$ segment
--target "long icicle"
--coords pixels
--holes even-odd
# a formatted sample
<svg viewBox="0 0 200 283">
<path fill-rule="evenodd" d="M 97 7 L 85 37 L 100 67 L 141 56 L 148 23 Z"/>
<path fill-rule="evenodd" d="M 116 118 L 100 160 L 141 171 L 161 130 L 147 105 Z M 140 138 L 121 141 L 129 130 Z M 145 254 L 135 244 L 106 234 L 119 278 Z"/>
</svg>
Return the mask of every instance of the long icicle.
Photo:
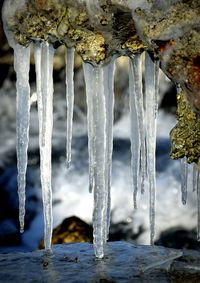
<svg viewBox="0 0 200 283">
<path fill-rule="evenodd" d="M 198 178 L 199 172 L 198 167 L 196 163 L 194 163 L 193 166 L 193 192 L 197 191 Z"/>
<path fill-rule="evenodd" d="M 148 53 L 146 53 L 145 60 L 145 80 L 146 114 L 146 120 L 148 124 L 146 127 L 147 153 L 147 172 L 149 187 L 149 206 L 150 212 L 149 210 L 150 224 L 150 243 L 153 244 L 155 235 L 155 208 L 156 202 L 155 204 L 156 196 L 156 155 L 155 157 L 156 151 L 156 125 L 158 105 L 157 96 L 158 98 L 158 86 L 159 66 L 159 62 L 153 63 Z"/>
<path fill-rule="evenodd" d="M 67 168 L 71 167 L 70 166 L 71 160 L 71 154 L 72 134 L 73 119 L 74 99 L 74 48 L 67 48 L 66 55 L 66 92 L 67 112 L 67 134 L 66 153 L 66 158 Z"/>
<path fill-rule="evenodd" d="M 138 120 L 138 126 L 140 141 L 140 189 L 143 194 L 144 192 L 144 182 L 146 175 L 146 150 L 145 135 L 145 131 L 144 110 L 143 94 L 142 77 L 142 56 L 143 55 L 139 54 L 134 56 L 131 60 L 133 67 L 134 76 L 133 78 L 135 86 L 135 98 L 136 108 Z M 134 202 L 136 205 L 136 196 L 137 198 L 136 194 L 134 198 Z"/>
<path fill-rule="evenodd" d="M 18 178 L 18 185 L 19 207 L 19 212 L 20 232 L 22 233 L 24 230 L 25 206 L 25 191 L 26 181 L 27 159 L 27 155 L 29 136 L 30 111 L 30 88 L 29 81 L 30 59 L 30 47 L 26 48 L 20 45 L 16 44 L 14 47 L 14 66 L 16 73 L 17 77 L 16 86 L 17 90 L 16 107 L 16 122 L 17 146 L 16 144 L 17 152 L 17 156 Z"/>
<path fill-rule="evenodd" d="M 197 171 L 197 240 L 200 241 L 200 176 L 199 171 L 197 168 L 198 173 Z"/>
<path fill-rule="evenodd" d="M 137 205 L 137 194 L 140 181 L 139 179 L 140 165 L 140 142 L 139 125 L 137 108 L 136 103 L 137 90 L 136 87 L 137 87 L 135 83 L 136 79 L 135 74 L 135 67 L 131 59 L 129 62 L 129 99 L 130 111 L 131 131 L 131 164 L 133 183 L 133 196 L 134 206 L 136 209 Z"/>
<path fill-rule="evenodd" d="M 188 164 L 185 156 L 184 158 L 181 159 L 181 197 L 183 205 L 186 205 L 187 199 L 187 190 L 188 174 Z"/>
<path fill-rule="evenodd" d="M 113 142 L 113 134 L 114 112 L 114 77 L 115 61 L 115 57 L 113 57 L 110 63 L 102 67 L 103 68 L 104 76 L 104 83 L 105 87 L 104 88 L 106 103 L 105 108 L 106 106 L 106 157 L 106 161 L 105 166 L 106 164 L 105 172 L 106 176 L 107 192 L 107 224 L 107 229 L 106 234 L 107 240 L 109 235 L 110 221 L 111 198 L 111 194 L 112 164 Z"/>
<path fill-rule="evenodd" d="M 93 125 L 94 121 L 93 114 L 93 107 L 94 109 L 93 102 L 94 83 L 93 74 L 93 67 L 88 64 L 83 63 L 83 67 L 85 80 L 86 88 L 86 92 L 87 112 L 88 132 L 88 145 L 89 165 L 89 190 L 90 194 L 93 191 L 94 187 L 94 160 L 94 153 L 95 155 L 94 148 L 95 148 L 94 143 L 95 136 L 94 135 L 94 130 Z"/>
<path fill-rule="evenodd" d="M 104 90 L 104 74 L 102 66 L 94 67 L 87 63 L 83 63 L 85 77 L 86 87 L 87 101 L 92 101 L 92 107 L 88 105 L 88 136 L 92 133 L 92 137 L 88 137 L 93 141 L 89 145 L 89 152 L 92 145 L 92 153 L 93 157 L 89 160 L 93 163 L 89 166 L 92 167 L 94 179 L 94 199 L 93 222 L 93 228 L 94 246 L 95 254 L 98 258 L 102 258 L 104 255 L 104 247 L 107 237 L 107 218 L 105 217 L 107 214 L 107 198 L 105 169 L 106 157 L 106 105 L 105 107 L 106 102 Z M 92 124 L 89 120 L 92 116 Z M 90 91 L 92 87 L 93 91 Z M 92 114 L 89 112 L 92 111 Z"/>
<path fill-rule="evenodd" d="M 40 160 L 41 180 L 43 201 L 44 217 L 44 235 L 45 249 L 47 252 L 51 251 L 51 243 L 53 223 L 52 210 L 52 199 L 51 176 L 51 155 L 53 118 L 53 61 L 54 51 L 53 47 L 46 42 L 44 42 L 39 45 L 35 45 L 35 52 L 36 74 L 37 88 L 38 104 L 39 126 L 39 132 L 40 154 Z"/>
</svg>

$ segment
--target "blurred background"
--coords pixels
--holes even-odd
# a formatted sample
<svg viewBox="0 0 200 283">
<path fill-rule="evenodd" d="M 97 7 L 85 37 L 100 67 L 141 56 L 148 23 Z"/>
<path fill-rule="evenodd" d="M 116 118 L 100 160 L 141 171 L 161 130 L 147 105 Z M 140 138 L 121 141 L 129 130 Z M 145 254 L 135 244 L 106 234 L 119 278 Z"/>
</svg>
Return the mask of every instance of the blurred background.
<svg viewBox="0 0 200 283">
<path fill-rule="evenodd" d="M 35 71 L 33 57 L 31 61 L 30 79 L 31 89 L 31 116 L 29 154 L 29 160 L 27 174 L 25 234 L 19 234 L 18 211 L 17 180 L 15 141 L 15 83 L 16 77 L 13 68 L 13 52 L 9 47 L 3 32 L 2 24 L 0 21 L 0 252 L 29 251 L 42 247 L 43 229 L 43 222 L 39 164 L 38 131 L 37 102 L 35 90 Z M 53 166 L 52 180 L 53 184 L 53 199 L 54 229 L 53 243 L 81 241 L 92 241 L 92 222 L 93 196 L 88 191 L 88 160 L 87 137 L 87 112 L 85 98 L 85 86 L 80 56 L 75 55 L 75 99 L 72 156 L 72 165 L 68 172 L 65 166 L 66 126 L 65 77 L 65 50 L 63 46 L 56 50 L 54 65 L 54 115 L 53 148 L 52 152 Z M 180 179 L 180 162 L 171 160 L 169 155 L 170 151 L 169 131 L 177 124 L 175 115 L 176 107 L 176 86 L 160 71 L 159 107 L 156 156 L 157 162 L 157 181 L 156 244 L 177 248 L 199 249 L 200 247 L 196 239 L 196 194 L 192 192 L 192 177 L 188 179 L 188 187 L 190 191 L 186 207 L 181 204 Z M 123 240 L 140 244 L 149 244 L 149 223 L 148 192 L 139 197 L 137 210 L 133 211 L 130 160 L 130 124 L 128 100 L 128 58 L 121 57 L 116 60 L 115 87 L 115 110 L 113 162 L 112 203 L 110 241 Z"/>
</svg>

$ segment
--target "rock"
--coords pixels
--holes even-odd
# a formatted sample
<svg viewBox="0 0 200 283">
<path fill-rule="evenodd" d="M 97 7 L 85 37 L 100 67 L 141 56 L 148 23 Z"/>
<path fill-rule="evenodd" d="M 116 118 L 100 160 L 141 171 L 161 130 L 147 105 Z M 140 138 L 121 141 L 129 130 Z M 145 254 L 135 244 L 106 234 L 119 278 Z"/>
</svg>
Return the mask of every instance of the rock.
<svg viewBox="0 0 200 283">
<path fill-rule="evenodd" d="M 118 52 L 123 54 L 126 52 L 136 53 L 141 52 L 147 48 L 142 42 L 136 32 L 134 24 L 128 4 L 121 5 L 121 2 L 108 5 L 103 0 L 99 1 L 99 5 L 87 4 L 90 2 L 80 1 L 78 4 L 77 1 L 71 1 L 51 0 L 45 2 L 40 0 L 36 1 L 25 1 L 20 5 L 15 5 L 11 12 L 9 8 L 10 0 L 6 0 L 4 12 L 5 24 L 8 30 L 12 30 L 13 36 L 17 42 L 25 46 L 29 45 L 31 41 L 40 39 L 48 41 L 57 46 L 64 44 L 68 46 L 75 46 L 78 53 L 82 56 L 83 60 L 95 63 L 99 63 L 107 58 L 114 53 Z M 10 42 L 13 40 L 12 36 L 8 35 Z"/>
<path fill-rule="evenodd" d="M 78 242 L 92 242 L 93 236 L 93 231 L 92 226 L 83 221 L 79 218 L 75 216 L 74 216 L 67 218 L 59 225 L 55 228 L 54 227 L 52 238 L 52 244 L 56 244 Z M 44 242 L 43 239 L 40 243 L 39 248 L 44 248 Z"/>
<path fill-rule="evenodd" d="M 99 260 L 95 259 L 92 244 L 86 243 L 57 245 L 53 246 L 53 256 L 44 256 L 42 251 L 37 251 L 30 253 L 0 254 L 0 282 L 70 282 L 68 283 L 77 282 L 81 283 L 84 282 L 121 282 L 180 282 L 196 282 L 200 275 L 200 270 L 199 266 L 200 260 L 200 256 L 198 252 L 188 250 L 186 251 L 179 251 L 162 247 L 140 246 L 136 246 L 126 242 L 116 242 L 107 244 L 106 254 L 104 260 Z"/>
<path fill-rule="evenodd" d="M 171 141 L 172 145 L 171 154 L 172 159 L 176 159 L 186 157 L 188 163 L 194 162 L 198 163 L 200 158 L 200 118 L 199 113 L 195 113 L 195 112 L 191 110 L 189 103 L 185 96 L 186 95 L 182 92 L 177 95 L 178 108 L 177 109 L 177 118 L 178 122 L 176 126 L 172 130 L 170 134 Z"/>
<path fill-rule="evenodd" d="M 182 252 L 159 247 L 141 246 L 136 246 L 123 242 L 116 242 L 107 244 L 106 257 L 102 260 L 96 260 L 94 256 L 92 244 L 84 243 L 59 245 L 53 246 L 54 257 L 44 257 L 42 251 L 37 251 L 30 253 L 18 253 L 14 254 L 0 255 L 0 281 L 3 282 L 51 282 L 139 282 L 135 280 L 147 280 L 153 282 L 168 282 L 168 274 L 166 274 L 166 263 L 168 267 L 177 262 L 174 259 L 182 256 Z M 184 269 L 186 264 L 181 263 Z"/>
</svg>

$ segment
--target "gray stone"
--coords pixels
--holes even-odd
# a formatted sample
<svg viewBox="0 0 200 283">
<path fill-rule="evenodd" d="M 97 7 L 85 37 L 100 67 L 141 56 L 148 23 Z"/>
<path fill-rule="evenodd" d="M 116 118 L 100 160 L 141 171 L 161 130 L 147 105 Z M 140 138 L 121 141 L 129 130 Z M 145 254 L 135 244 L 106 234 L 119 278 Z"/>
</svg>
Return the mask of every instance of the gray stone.
<svg viewBox="0 0 200 283">
<path fill-rule="evenodd" d="M 70 283 L 75 282 L 138 282 L 180 282 L 199 282 L 197 278 L 200 278 L 200 256 L 198 252 L 194 251 L 181 251 L 155 246 L 138 246 L 125 242 L 113 242 L 107 244 L 105 258 L 102 260 L 97 260 L 94 255 L 92 244 L 85 243 L 58 245 L 53 246 L 53 256 L 44 256 L 42 251 L 35 251 L 31 253 L 0 254 L 0 282 L 66 282 Z M 186 280 L 190 277 L 190 281 Z"/>
</svg>

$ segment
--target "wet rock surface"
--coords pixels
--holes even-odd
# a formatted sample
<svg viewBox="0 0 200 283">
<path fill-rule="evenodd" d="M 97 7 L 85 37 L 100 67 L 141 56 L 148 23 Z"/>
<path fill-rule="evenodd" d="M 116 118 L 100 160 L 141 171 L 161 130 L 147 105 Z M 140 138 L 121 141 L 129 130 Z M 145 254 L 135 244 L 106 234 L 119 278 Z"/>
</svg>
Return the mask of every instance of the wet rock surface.
<svg viewBox="0 0 200 283">
<path fill-rule="evenodd" d="M 0 254 L 0 282 L 71 282 L 161 282 L 196 282 L 200 275 L 199 262 L 200 264 L 200 256 L 198 252 L 188 250 L 184 252 L 161 247 L 141 246 L 137 246 L 123 242 L 117 242 L 113 243 L 108 243 L 104 260 L 96 260 L 94 256 L 93 248 L 92 244 L 84 243 L 59 245 L 53 246 L 54 255 L 50 257 L 44 257 L 42 251 L 37 251 L 30 253 Z"/>
</svg>

